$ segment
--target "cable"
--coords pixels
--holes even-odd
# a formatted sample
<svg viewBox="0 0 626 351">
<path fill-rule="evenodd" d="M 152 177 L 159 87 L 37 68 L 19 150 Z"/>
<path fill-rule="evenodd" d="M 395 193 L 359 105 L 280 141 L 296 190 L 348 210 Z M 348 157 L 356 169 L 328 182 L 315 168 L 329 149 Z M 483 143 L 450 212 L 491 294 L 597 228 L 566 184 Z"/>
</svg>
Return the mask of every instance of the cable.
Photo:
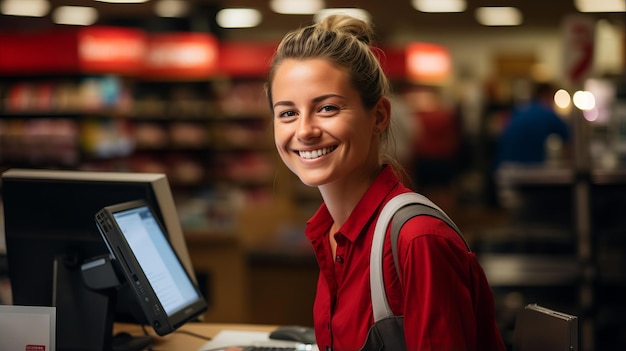
<svg viewBox="0 0 626 351">
<path fill-rule="evenodd" d="M 203 335 L 193 332 L 186 330 L 180 330 L 180 329 L 175 331 L 176 333 L 180 333 L 185 334 L 198 338 L 209 341 L 212 340 L 212 337 L 207 336 Z"/>
<path fill-rule="evenodd" d="M 152 337 L 149 333 L 147 329 L 145 324 L 141 324 L 141 327 L 144 333 L 144 335 Z M 149 345 L 145 350 L 146 351 L 153 351 L 152 346 L 153 345 Z"/>
</svg>

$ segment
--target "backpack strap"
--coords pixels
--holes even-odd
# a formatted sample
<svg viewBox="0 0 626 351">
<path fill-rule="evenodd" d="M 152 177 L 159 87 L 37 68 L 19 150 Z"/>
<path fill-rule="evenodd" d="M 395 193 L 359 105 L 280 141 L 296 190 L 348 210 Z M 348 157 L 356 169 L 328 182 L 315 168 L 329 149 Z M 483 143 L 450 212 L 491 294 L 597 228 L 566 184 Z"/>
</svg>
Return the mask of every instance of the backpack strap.
<svg viewBox="0 0 626 351">
<path fill-rule="evenodd" d="M 397 243 L 400 230 L 403 224 L 409 219 L 415 216 L 422 215 L 428 215 L 441 219 L 457 232 L 462 239 L 469 251 L 469 246 L 463 237 L 460 231 L 454 222 L 446 215 L 444 211 L 423 195 L 411 192 L 397 195 L 385 204 L 378 217 L 375 228 L 370 257 L 370 282 L 374 320 L 377 321 L 389 317 L 393 317 L 393 313 L 390 308 L 387 300 L 384 283 L 382 275 L 382 260 L 383 246 L 387 228 L 392 221 L 391 234 L 391 243 L 395 266 L 399 275 L 399 266 L 397 250 Z"/>
<path fill-rule="evenodd" d="M 398 210 L 392 219 L 391 226 L 390 237 L 395 266 L 398 274 L 400 277 L 399 262 L 397 248 L 397 244 L 400 231 L 401 228 L 410 218 L 421 215 L 425 215 L 437 218 L 443 221 L 456 232 L 463 241 L 468 251 L 471 251 L 469 245 L 463 236 L 460 230 L 454 222 L 448 217 L 446 213 L 431 202 L 431 204 L 421 203 L 413 203 L 406 205 Z"/>
</svg>

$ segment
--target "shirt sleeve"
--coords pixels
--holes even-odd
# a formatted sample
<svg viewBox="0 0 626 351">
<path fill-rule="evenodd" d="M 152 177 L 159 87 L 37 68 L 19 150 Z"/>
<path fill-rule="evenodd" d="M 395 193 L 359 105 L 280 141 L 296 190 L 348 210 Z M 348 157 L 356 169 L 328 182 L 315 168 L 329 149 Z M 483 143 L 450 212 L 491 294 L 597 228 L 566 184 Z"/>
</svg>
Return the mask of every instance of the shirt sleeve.
<svg viewBox="0 0 626 351">
<path fill-rule="evenodd" d="M 402 284 L 404 292 L 404 320 L 406 341 L 408 350 L 433 351 L 476 351 L 476 320 L 473 308 L 471 277 L 469 260 L 470 256 L 457 233 L 440 220 L 425 216 L 419 216 L 410 220 L 403 226 L 399 241 L 399 254 Z"/>
</svg>

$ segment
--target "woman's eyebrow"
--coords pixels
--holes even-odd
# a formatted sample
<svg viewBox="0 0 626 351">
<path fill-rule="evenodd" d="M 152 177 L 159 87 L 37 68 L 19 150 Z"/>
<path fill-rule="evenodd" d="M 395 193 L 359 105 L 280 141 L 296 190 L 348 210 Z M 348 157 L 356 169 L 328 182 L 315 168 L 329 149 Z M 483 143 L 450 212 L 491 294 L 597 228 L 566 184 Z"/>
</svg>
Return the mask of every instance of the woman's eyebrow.
<svg viewBox="0 0 626 351">
<path fill-rule="evenodd" d="M 277 101 L 273 106 L 273 108 L 275 108 L 279 106 L 294 106 L 295 104 L 293 102 L 289 101 Z"/>
<path fill-rule="evenodd" d="M 313 103 L 317 103 L 325 100 L 332 97 L 343 98 L 343 96 L 336 94 L 326 94 L 317 97 L 313 99 Z M 296 105 L 291 101 L 279 101 L 275 103 L 274 102 L 273 108 L 275 108 L 279 106 L 291 106 L 289 107 Z"/>
<path fill-rule="evenodd" d="M 343 96 L 336 94 L 326 94 L 321 96 L 320 96 L 313 99 L 313 102 L 317 103 L 318 102 L 325 100 L 332 97 L 343 98 Z"/>
</svg>

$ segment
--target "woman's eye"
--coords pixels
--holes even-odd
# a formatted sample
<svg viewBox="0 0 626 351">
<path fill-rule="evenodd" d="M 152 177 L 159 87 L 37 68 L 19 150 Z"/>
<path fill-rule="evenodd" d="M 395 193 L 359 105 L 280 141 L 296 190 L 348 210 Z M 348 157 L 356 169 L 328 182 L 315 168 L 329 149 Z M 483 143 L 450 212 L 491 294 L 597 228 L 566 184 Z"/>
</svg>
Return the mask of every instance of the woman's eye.
<svg viewBox="0 0 626 351">
<path fill-rule="evenodd" d="M 324 105 L 320 110 L 320 112 L 333 112 L 337 110 L 338 108 L 336 106 L 328 105 Z"/>
<path fill-rule="evenodd" d="M 284 111 L 279 113 L 277 116 L 281 118 L 287 118 L 296 116 L 296 113 L 294 111 L 288 110 L 289 111 Z"/>
</svg>

